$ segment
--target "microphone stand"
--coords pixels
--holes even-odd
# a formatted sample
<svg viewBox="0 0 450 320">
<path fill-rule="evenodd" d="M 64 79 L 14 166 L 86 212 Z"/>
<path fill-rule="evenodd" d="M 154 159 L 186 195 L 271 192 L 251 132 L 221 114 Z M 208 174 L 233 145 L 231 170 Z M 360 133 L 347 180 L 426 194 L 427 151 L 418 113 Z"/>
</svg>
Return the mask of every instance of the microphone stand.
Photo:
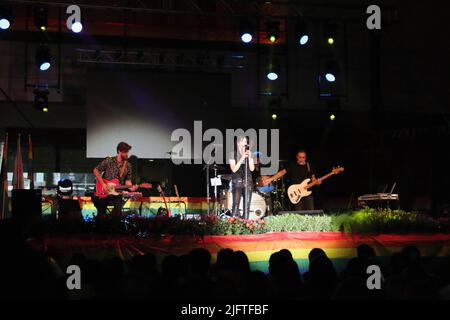
<svg viewBox="0 0 450 320">
<path fill-rule="evenodd" d="M 248 157 L 245 157 L 244 166 L 245 164 L 245 176 L 244 180 L 245 186 L 243 206 L 243 211 L 244 219 L 248 219 L 247 205 L 248 193 Z M 247 145 L 245 148 L 245 153 L 247 150 Z"/>
<path fill-rule="evenodd" d="M 208 208 L 207 213 L 209 216 L 210 212 L 210 174 L 209 169 L 210 171 L 210 167 L 211 155 L 208 160 L 205 165 L 204 165 L 202 170 L 205 170 L 206 172 L 206 186 L 207 204 Z"/>
</svg>

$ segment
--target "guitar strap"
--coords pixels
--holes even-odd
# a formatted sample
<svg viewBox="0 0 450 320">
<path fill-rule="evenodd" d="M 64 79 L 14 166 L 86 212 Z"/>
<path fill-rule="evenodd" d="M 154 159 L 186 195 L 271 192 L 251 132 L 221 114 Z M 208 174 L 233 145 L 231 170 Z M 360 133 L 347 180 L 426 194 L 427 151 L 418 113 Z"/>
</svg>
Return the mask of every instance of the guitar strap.
<svg viewBox="0 0 450 320">
<path fill-rule="evenodd" d="M 122 178 L 127 164 L 127 163 L 126 159 L 122 167 L 120 174 L 120 178 Z"/>
<path fill-rule="evenodd" d="M 310 166 L 309 162 L 305 163 L 307 164 L 308 176 L 310 173 Z"/>
</svg>

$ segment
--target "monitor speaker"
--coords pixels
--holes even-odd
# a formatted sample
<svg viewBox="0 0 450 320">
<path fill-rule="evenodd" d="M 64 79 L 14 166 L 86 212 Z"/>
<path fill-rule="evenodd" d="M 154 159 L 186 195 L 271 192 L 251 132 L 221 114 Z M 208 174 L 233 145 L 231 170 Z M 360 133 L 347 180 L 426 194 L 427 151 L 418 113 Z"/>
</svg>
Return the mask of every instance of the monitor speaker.
<svg viewBox="0 0 450 320">
<path fill-rule="evenodd" d="M 23 220 L 34 219 L 40 219 L 42 216 L 42 207 L 41 203 L 42 199 L 42 193 L 40 189 L 35 189 L 31 190 L 25 189 L 12 189 L 11 207 L 12 211 L 11 212 L 13 219 Z"/>
</svg>

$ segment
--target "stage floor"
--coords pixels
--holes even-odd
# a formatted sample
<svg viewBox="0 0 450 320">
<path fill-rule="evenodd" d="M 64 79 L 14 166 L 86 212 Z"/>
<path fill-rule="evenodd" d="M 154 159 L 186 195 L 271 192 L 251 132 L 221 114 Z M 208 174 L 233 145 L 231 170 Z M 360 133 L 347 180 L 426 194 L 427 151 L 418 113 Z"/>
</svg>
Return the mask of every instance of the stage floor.
<svg viewBox="0 0 450 320">
<path fill-rule="evenodd" d="M 185 254 L 195 248 L 204 248 L 211 252 L 214 263 L 219 250 L 226 248 L 244 251 L 248 256 L 252 270 L 267 271 L 269 258 L 272 253 L 282 249 L 289 249 L 303 273 L 308 269 L 308 254 L 312 248 L 323 248 L 338 270 L 342 270 L 348 260 L 356 256 L 356 247 L 364 242 L 374 247 L 378 256 L 382 262 L 394 253 L 402 250 L 405 246 L 413 245 L 419 248 L 424 258 L 431 257 L 442 257 L 450 255 L 450 234 L 414 234 L 402 235 L 396 234 L 364 235 L 336 232 L 282 232 L 254 235 L 208 236 L 202 237 L 163 235 L 159 238 L 145 239 L 129 236 L 75 235 L 53 236 L 29 241 L 36 249 L 41 250 L 45 248 L 59 261 L 66 264 L 74 253 L 82 253 L 91 259 L 105 259 L 117 256 L 127 260 L 133 256 L 148 253 L 156 254 L 159 262 L 168 254 L 180 255 Z"/>
</svg>

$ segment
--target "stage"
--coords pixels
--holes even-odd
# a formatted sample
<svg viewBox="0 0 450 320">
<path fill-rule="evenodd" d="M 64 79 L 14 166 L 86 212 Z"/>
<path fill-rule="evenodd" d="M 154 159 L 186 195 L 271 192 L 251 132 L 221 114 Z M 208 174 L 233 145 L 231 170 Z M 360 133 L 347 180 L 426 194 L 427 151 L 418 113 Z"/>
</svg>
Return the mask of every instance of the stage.
<svg viewBox="0 0 450 320">
<path fill-rule="evenodd" d="M 344 268 L 348 260 L 356 256 L 356 247 L 363 243 L 371 245 L 376 251 L 377 255 L 381 262 L 388 258 L 395 252 L 401 251 L 405 247 L 411 245 L 418 247 L 424 259 L 431 258 L 438 258 L 450 255 L 450 234 L 391 234 L 365 235 L 337 232 L 271 232 L 266 234 L 246 235 L 211 236 L 198 237 L 177 235 L 162 235 L 158 238 L 140 238 L 132 236 L 118 235 L 82 235 L 47 236 L 41 239 L 35 239 L 29 242 L 38 250 L 48 250 L 51 255 L 64 264 L 66 264 L 74 253 L 82 253 L 88 258 L 101 260 L 117 256 L 125 260 L 137 255 L 152 253 L 156 255 L 159 262 L 168 254 L 183 255 L 195 248 L 201 247 L 207 249 L 212 255 L 213 263 L 220 249 L 230 248 L 236 251 L 241 249 L 248 256 L 252 270 L 268 271 L 268 263 L 271 254 L 282 249 L 289 249 L 302 272 L 306 271 L 308 267 L 308 254 L 312 248 L 320 248 L 324 249 L 338 271 Z"/>
</svg>

